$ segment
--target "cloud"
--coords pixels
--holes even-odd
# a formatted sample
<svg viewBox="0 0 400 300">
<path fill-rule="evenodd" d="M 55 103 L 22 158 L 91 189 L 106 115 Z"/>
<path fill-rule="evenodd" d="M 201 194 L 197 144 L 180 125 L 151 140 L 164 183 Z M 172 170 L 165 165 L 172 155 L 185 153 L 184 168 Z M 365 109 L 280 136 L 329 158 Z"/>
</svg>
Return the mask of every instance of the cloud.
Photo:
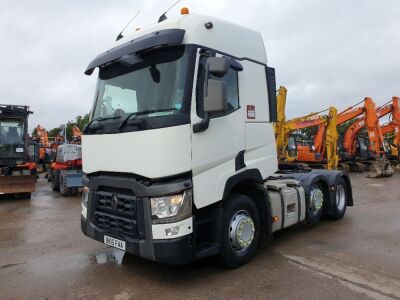
<svg viewBox="0 0 400 300">
<path fill-rule="evenodd" d="M 318 111 L 333 105 L 340 110 L 369 96 L 373 97 L 378 104 L 386 102 L 391 96 L 400 94 L 399 87 L 400 77 L 398 69 L 400 64 L 400 22 L 398 16 L 400 2 L 395 0 L 378 1 L 370 0 L 337 1 L 297 0 L 257 0 L 245 2 L 236 0 L 184 0 L 170 12 L 169 16 L 178 14 L 180 6 L 188 6 L 191 12 L 215 16 L 259 30 L 264 37 L 269 63 L 276 68 L 278 85 L 284 85 L 289 89 L 287 109 L 289 117 L 305 114 L 311 111 Z M 116 36 L 138 10 L 142 11 L 136 20 L 128 27 L 127 31 L 152 23 L 175 1 L 108 1 L 104 0 L 72 1 L 19 1 L 3 0 L 0 15 L 1 60 L 0 79 L 1 103 L 28 104 L 35 113 L 31 118 L 31 129 L 39 123 L 49 129 L 90 111 L 95 83 L 95 76 L 88 77 L 83 74 L 84 69 L 94 56 L 112 46 Z"/>
</svg>

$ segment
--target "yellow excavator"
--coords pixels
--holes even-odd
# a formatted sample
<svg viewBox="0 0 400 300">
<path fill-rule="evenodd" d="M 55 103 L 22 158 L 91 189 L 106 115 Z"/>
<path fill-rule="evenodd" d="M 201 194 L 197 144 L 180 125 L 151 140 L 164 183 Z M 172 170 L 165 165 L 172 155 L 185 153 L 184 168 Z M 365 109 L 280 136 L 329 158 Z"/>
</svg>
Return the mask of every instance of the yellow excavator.
<svg viewBox="0 0 400 300">
<path fill-rule="evenodd" d="M 306 161 L 310 163 L 326 164 L 327 169 L 337 169 L 338 165 L 337 142 L 338 144 L 337 119 L 337 108 L 331 107 L 326 111 L 329 111 L 328 115 L 321 115 L 324 111 L 316 113 L 312 113 L 306 116 L 295 118 L 290 120 L 286 120 L 285 108 L 286 108 L 287 89 L 282 86 L 278 89 L 277 100 L 277 121 L 274 125 L 276 139 L 278 158 L 280 163 L 292 163 L 298 161 Z M 324 144 L 322 153 L 313 153 L 309 155 L 302 146 L 298 145 L 292 133 L 298 130 L 314 127 L 324 126 L 326 129 L 323 136 L 316 136 L 313 144 L 320 143 Z M 307 155 L 307 159 L 303 158 Z"/>
</svg>

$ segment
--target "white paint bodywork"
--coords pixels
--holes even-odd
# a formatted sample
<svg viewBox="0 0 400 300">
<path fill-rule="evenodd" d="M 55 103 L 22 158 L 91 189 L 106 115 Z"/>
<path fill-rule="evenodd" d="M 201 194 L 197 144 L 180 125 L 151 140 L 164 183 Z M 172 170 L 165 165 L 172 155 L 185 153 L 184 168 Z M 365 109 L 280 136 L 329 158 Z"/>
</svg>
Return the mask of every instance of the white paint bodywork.
<svg viewBox="0 0 400 300">
<path fill-rule="evenodd" d="M 193 218 L 191 217 L 186 219 L 179 222 L 174 223 L 160 224 L 153 224 L 152 227 L 152 235 L 154 240 L 162 240 L 174 238 L 178 238 L 192 233 L 193 231 Z M 170 236 L 167 235 L 167 230 L 169 229 L 173 229 L 177 230 L 177 234 Z"/>
<path fill-rule="evenodd" d="M 113 134 L 93 135 L 82 135 L 82 148 L 83 170 L 86 173 L 91 173 L 99 171 L 110 172 L 120 172 L 131 173 L 149 178 L 157 178 L 180 174 L 191 170 L 191 146 L 190 137 L 191 129 L 190 125 L 182 125 L 178 126 L 151 130 Z"/>
<path fill-rule="evenodd" d="M 168 19 L 160 23 L 156 23 L 145 27 L 119 40 L 114 47 L 136 38 L 159 30 L 168 29 L 185 29 L 185 34 L 183 44 L 197 44 L 221 51 L 237 57 L 246 57 L 263 63 L 267 62 L 266 54 L 262 37 L 260 33 L 251 29 L 223 20 L 214 17 L 192 14 L 188 14 Z M 212 22 L 214 27 L 210 30 L 206 29 L 204 24 L 208 22 Z"/>
<path fill-rule="evenodd" d="M 87 173 L 99 171 L 122 172 L 131 173 L 151 178 L 159 178 L 178 174 L 192 170 L 193 178 L 193 196 L 195 207 L 201 208 L 219 201 L 222 199 L 226 182 L 230 177 L 247 169 L 258 169 L 264 179 L 277 170 L 277 160 L 273 127 L 269 119 L 269 110 L 265 66 L 267 62 L 263 40 L 259 33 L 250 29 L 212 17 L 195 15 L 190 14 L 167 20 L 141 29 L 117 42 L 118 45 L 158 30 L 177 28 L 185 30 L 183 44 L 196 44 L 214 49 L 240 59 L 244 69 L 239 74 L 239 93 L 240 108 L 234 112 L 223 117 L 212 119 L 207 130 L 200 133 L 193 133 L 192 126 L 201 121 L 196 112 L 196 96 L 197 60 L 192 95 L 191 124 L 168 128 L 116 134 L 83 136 L 83 170 Z M 235 171 L 235 158 L 241 150 L 245 150 L 245 169 Z M 254 105 L 256 109 L 256 118 L 247 119 L 246 105 Z M 208 22 L 213 22 L 213 28 L 209 30 L 203 25 Z"/>
</svg>

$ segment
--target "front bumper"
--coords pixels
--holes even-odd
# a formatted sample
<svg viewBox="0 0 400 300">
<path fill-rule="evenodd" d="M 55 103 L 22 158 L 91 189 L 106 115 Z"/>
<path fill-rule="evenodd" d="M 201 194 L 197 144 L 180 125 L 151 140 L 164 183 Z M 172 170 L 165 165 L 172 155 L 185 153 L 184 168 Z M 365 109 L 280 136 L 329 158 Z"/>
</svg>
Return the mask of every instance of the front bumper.
<svg viewBox="0 0 400 300">
<path fill-rule="evenodd" d="M 181 265 L 189 263 L 195 260 L 195 249 L 193 243 L 193 235 L 190 234 L 182 237 L 166 240 L 130 240 L 132 241 L 125 240 L 126 244 L 126 252 L 137 256 L 169 265 Z M 89 223 L 81 216 L 81 227 L 82 231 L 86 236 L 103 243 L 105 233 L 97 229 L 93 224 Z"/>
<path fill-rule="evenodd" d="M 99 176 L 91 178 L 84 176 L 84 185 L 89 187 L 91 191 L 88 202 L 87 208 L 82 206 L 81 228 L 83 233 L 89 237 L 103 243 L 105 235 L 125 241 L 126 245 L 126 252 L 131 254 L 162 263 L 173 265 L 186 264 L 196 259 L 196 253 L 193 238 L 193 221 L 192 217 L 175 223 L 165 224 L 152 224 L 149 198 L 183 191 L 191 187 L 191 180 L 186 178 L 164 183 L 162 185 L 150 186 L 143 185 L 133 178 L 110 176 Z M 107 186 L 112 187 L 113 194 L 120 196 L 122 201 L 130 201 L 131 208 L 133 202 L 135 207 L 132 214 L 132 220 L 128 217 L 119 211 L 112 212 L 108 207 L 107 210 L 99 210 L 97 195 L 108 195 L 111 193 Z M 174 238 L 164 238 L 167 228 L 179 227 L 179 234 Z M 125 194 L 130 188 L 132 191 L 131 195 L 120 195 L 118 191 Z M 134 228 L 131 231 L 121 230 L 122 227 Z M 101 222 L 108 219 L 107 227 Z"/>
</svg>

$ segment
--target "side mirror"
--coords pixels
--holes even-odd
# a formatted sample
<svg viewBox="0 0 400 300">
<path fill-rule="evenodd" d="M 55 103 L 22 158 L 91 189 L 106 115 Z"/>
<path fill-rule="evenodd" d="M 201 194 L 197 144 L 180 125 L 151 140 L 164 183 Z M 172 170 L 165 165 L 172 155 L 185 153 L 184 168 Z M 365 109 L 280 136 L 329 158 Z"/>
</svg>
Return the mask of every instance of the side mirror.
<svg viewBox="0 0 400 300">
<path fill-rule="evenodd" d="M 209 57 L 207 60 L 207 68 L 208 72 L 215 76 L 220 77 L 224 76 L 228 72 L 229 68 L 229 60 L 223 57 Z"/>
<path fill-rule="evenodd" d="M 227 87 L 226 82 L 218 80 L 208 79 L 207 85 L 206 94 L 204 98 L 204 112 L 208 113 L 221 112 L 226 111 L 228 102 L 227 91 Z"/>
<path fill-rule="evenodd" d="M 203 107 L 205 114 L 204 118 L 200 123 L 194 124 L 193 131 L 195 133 L 206 131 L 209 126 L 210 120 L 210 113 L 222 112 L 227 110 L 228 98 L 228 94 L 226 82 L 220 80 L 210 79 L 209 73 L 217 77 L 222 77 L 228 73 L 230 64 L 228 59 L 223 57 L 209 57 L 207 60 L 204 87 Z"/>
</svg>

